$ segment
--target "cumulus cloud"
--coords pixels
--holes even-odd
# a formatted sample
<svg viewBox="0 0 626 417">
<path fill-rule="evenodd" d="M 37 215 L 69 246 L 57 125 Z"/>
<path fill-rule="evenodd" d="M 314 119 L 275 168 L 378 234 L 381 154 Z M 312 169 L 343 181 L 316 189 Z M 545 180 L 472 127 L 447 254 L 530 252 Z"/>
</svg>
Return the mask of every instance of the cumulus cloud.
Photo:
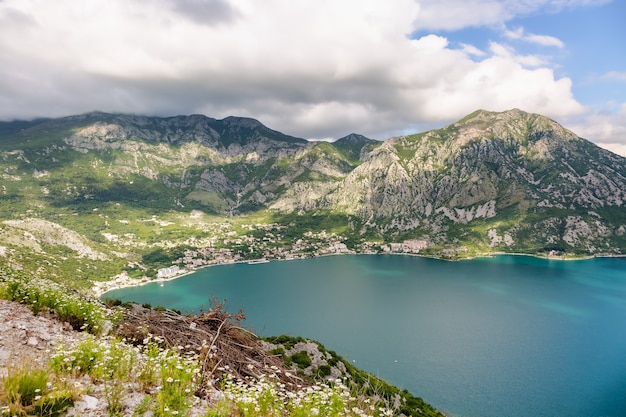
<svg viewBox="0 0 626 417">
<path fill-rule="evenodd" d="M 214 117 L 233 115 L 254 117 L 273 128 L 294 135 L 310 138 L 338 137 L 354 131 L 381 139 L 402 131 L 455 120 L 476 109 L 504 110 L 516 107 L 558 118 L 580 114 L 586 109 L 573 97 L 570 78 L 558 78 L 537 55 L 520 56 L 507 46 L 494 43 L 487 52 L 465 44 L 462 50 L 452 48 L 444 35 L 410 36 L 422 27 L 435 26 L 441 17 L 432 17 L 442 2 L 453 10 L 458 1 L 371 0 L 318 1 L 294 0 L 150 0 L 94 0 L 90 2 L 33 0 L 3 0 L 0 9 L 0 119 L 58 116 L 95 110 L 162 115 L 201 113 Z M 519 8 L 514 1 L 459 0 L 458 5 L 473 4 L 472 13 L 484 14 L 453 25 L 499 22 Z M 545 6 L 547 1 L 531 0 L 523 2 L 528 10 Z"/>
</svg>

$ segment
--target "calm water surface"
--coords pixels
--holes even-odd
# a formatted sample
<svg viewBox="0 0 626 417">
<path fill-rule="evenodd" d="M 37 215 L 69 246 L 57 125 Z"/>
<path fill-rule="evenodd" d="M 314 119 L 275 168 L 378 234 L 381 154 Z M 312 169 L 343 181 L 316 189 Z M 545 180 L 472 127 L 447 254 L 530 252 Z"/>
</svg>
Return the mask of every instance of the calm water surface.
<svg viewBox="0 0 626 417">
<path fill-rule="evenodd" d="M 109 292 L 107 296 L 196 312 L 208 305 L 211 297 L 226 298 L 231 313 L 243 307 L 248 318 L 246 324 L 262 335 L 291 334 L 316 339 L 362 368 L 420 396 L 444 412 L 456 417 L 547 416 L 577 417 L 626 416 L 626 259 L 598 259 L 579 261 L 558 261 L 519 256 L 505 256 L 457 262 L 448 262 L 409 256 L 355 255 L 249 265 L 241 264 L 212 267 L 164 284 L 153 284 Z"/>
</svg>

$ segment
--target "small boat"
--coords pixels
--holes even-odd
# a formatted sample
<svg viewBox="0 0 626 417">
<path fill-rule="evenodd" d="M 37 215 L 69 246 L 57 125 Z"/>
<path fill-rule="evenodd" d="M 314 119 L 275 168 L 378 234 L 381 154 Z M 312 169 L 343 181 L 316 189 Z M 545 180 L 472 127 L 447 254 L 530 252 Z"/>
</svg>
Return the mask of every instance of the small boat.
<svg viewBox="0 0 626 417">
<path fill-rule="evenodd" d="M 264 258 L 253 260 L 246 262 L 251 265 L 255 264 L 268 263 L 269 261 L 267 259 Z"/>
</svg>

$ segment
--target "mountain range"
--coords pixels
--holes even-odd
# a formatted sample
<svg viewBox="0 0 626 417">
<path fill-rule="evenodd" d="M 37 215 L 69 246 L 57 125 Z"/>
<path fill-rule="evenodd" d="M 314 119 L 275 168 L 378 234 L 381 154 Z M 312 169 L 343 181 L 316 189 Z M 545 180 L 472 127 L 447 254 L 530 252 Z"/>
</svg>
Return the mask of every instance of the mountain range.
<svg viewBox="0 0 626 417">
<path fill-rule="evenodd" d="M 342 234 L 349 249 L 367 243 L 419 242 L 420 253 L 452 258 L 497 252 L 520 252 L 532 254 L 621 255 L 626 247 L 626 159 L 590 143 L 547 117 L 515 109 L 499 113 L 479 110 L 444 128 L 377 141 L 354 133 L 332 142 L 315 142 L 283 134 L 251 118 L 230 117 L 220 120 L 200 115 L 163 118 L 97 112 L 63 118 L 28 121 L 0 122 L 0 259 L 27 257 L 24 247 L 43 254 L 50 245 L 63 246 L 71 256 L 88 249 L 92 260 L 105 259 L 113 253 L 122 259 L 166 236 L 174 247 L 195 234 L 180 219 L 195 212 L 217 221 L 278 224 L 285 228 L 284 241 L 299 239 L 301 233 L 325 230 Z M 138 245 L 112 245 L 106 234 L 123 235 L 122 224 Z M 152 217 L 181 225 L 175 233 L 161 223 L 145 223 Z"/>
</svg>

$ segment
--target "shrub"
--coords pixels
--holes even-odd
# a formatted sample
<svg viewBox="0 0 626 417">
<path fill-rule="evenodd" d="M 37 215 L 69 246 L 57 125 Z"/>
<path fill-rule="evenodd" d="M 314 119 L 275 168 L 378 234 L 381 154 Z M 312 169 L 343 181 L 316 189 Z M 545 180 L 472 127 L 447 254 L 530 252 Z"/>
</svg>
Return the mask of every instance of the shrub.
<svg viewBox="0 0 626 417">
<path fill-rule="evenodd" d="M 311 366 L 312 362 L 310 358 L 307 353 L 308 352 L 302 351 L 300 351 L 291 356 L 291 360 L 295 363 L 297 364 L 300 369 L 305 369 Z"/>
</svg>

